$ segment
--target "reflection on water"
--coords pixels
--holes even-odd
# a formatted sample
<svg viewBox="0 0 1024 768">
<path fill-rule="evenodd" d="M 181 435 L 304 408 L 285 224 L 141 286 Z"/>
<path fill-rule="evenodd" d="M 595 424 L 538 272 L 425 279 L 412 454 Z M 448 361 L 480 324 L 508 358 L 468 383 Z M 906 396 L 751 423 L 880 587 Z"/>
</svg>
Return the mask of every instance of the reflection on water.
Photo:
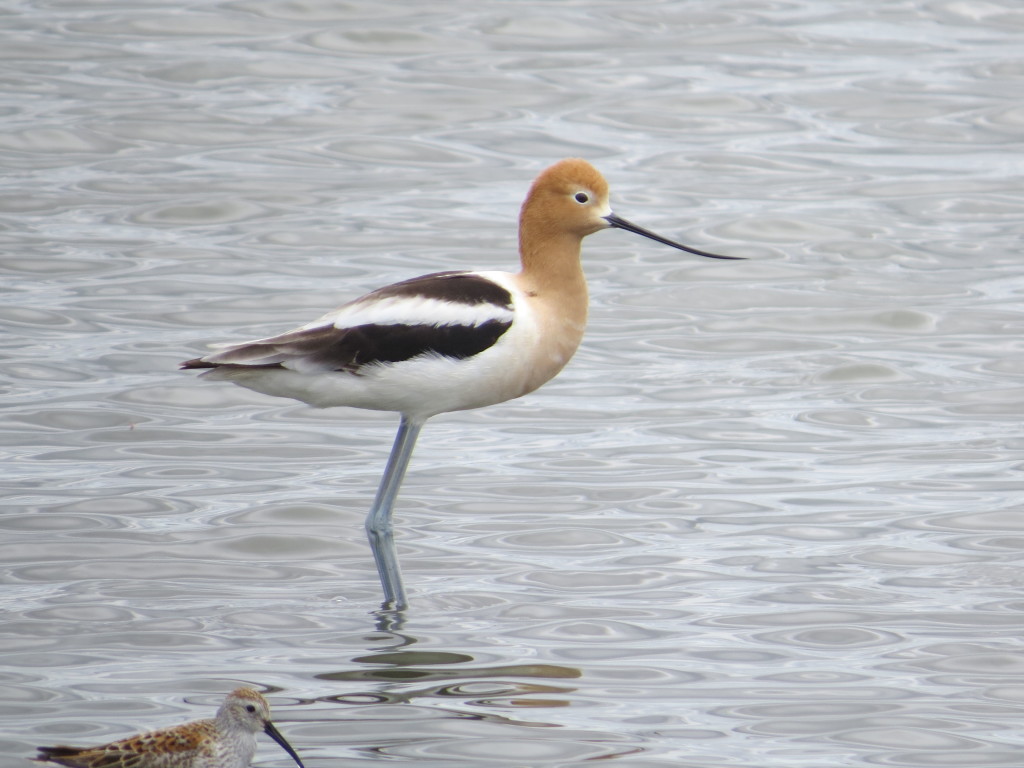
<svg viewBox="0 0 1024 768">
<path fill-rule="evenodd" d="M 256 0 L 184 5 L 20 2 L 8 7 L 0 56 L 0 202 L 4 505 L 0 525 L 4 621 L 0 629 L 0 766 L 20 766 L 35 744 L 90 743 L 199 716 L 241 681 L 265 687 L 283 729 L 310 768 L 385 758 L 420 764 L 566 766 L 600 758 L 647 766 L 1019 766 L 1021 681 L 1021 294 L 1020 256 L 1021 10 L 1011 3 L 669 2 L 512 5 L 487 1 L 444 6 Z M 398 544 L 414 607 L 403 616 L 375 613 L 379 589 L 361 526 L 396 425 L 392 417 L 342 409 L 320 412 L 223 386 L 200 386 L 174 369 L 206 340 L 279 332 L 383 283 L 441 268 L 514 267 L 517 204 L 536 171 L 563 155 L 584 155 L 608 175 L 617 202 L 643 225 L 705 249 L 750 257 L 737 265 L 684 258 L 609 232 L 589 240 L 584 253 L 594 306 L 585 346 L 549 387 L 514 404 L 436 418 L 425 429 L 398 507 Z M 268 743 L 257 765 L 284 764 Z"/>
</svg>

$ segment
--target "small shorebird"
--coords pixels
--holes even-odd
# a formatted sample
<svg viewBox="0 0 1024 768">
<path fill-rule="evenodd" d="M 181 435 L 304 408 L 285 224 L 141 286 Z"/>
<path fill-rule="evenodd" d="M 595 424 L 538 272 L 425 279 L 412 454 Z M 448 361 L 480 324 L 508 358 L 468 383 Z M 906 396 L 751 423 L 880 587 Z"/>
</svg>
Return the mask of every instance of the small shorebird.
<svg viewBox="0 0 1024 768">
<path fill-rule="evenodd" d="M 82 748 L 65 746 L 41 747 L 34 761 L 76 768 L 249 768 L 257 747 L 256 732 L 263 731 L 278 743 L 292 758 L 300 768 L 305 768 L 295 751 L 271 722 L 268 702 L 256 690 L 240 687 L 228 695 L 218 710 L 215 718 L 195 721 L 131 737 L 93 748 Z"/>
<path fill-rule="evenodd" d="M 615 216 L 610 206 L 607 181 L 584 159 L 566 159 L 546 169 L 536 178 L 522 207 L 519 228 L 521 270 L 517 273 L 493 271 L 452 271 L 429 274 L 380 288 L 290 332 L 249 342 L 218 345 L 219 351 L 181 364 L 186 369 L 209 369 L 206 378 L 228 381 L 262 393 L 296 399 L 317 407 L 348 406 L 401 413 L 400 426 L 380 485 L 365 524 L 385 595 L 385 605 L 400 609 L 407 605 L 393 542 L 391 512 L 419 432 L 427 419 L 440 413 L 492 405 L 530 393 L 556 375 L 573 355 L 583 335 L 589 297 L 580 259 L 582 238 L 605 228 L 620 228 L 699 256 L 735 260 L 682 245 Z"/>
</svg>

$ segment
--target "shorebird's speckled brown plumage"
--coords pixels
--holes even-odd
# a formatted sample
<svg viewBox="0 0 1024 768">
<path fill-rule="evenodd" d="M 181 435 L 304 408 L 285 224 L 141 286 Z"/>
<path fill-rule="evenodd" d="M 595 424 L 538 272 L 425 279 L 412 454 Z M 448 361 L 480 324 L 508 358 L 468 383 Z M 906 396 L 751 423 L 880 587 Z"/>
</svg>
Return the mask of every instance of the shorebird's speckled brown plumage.
<svg viewBox="0 0 1024 768">
<path fill-rule="evenodd" d="M 88 748 L 61 746 L 39 748 L 38 762 L 75 768 L 249 768 L 256 751 L 256 734 L 261 731 L 273 738 L 294 760 L 300 768 L 305 768 L 294 750 L 271 723 L 269 705 L 261 694 L 251 688 L 238 688 L 226 697 L 215 718 L 195 721 L 131 737 L 100 746 Z"/>
</svg>

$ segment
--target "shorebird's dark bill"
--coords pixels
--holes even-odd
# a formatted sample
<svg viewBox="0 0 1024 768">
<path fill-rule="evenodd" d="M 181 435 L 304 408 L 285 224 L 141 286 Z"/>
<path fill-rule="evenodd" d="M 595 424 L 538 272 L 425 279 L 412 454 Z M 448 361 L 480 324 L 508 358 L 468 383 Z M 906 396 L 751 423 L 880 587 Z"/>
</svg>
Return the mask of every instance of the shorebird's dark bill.
<svg viewBox="0 0 1024 768">
<path fill-rule="evenodd" d="M 267 722 L 264 728 L 264 732 L 280 745 L 293 759 L 300 768 L 305 768 L 299 757 L 291 746 L 277 729 L 271 722 Z"/>
<path fill-rule="evenodd" d="M 625 230 L 684 251 L 700 256 L 717 259 L 732 260 L 744 260 L 744 257 L 718 255 L 689 247 L 663 237 L 628 221 L 614 214 L 610 214 L 604 217 L 611 227 Z"/>
</svg>

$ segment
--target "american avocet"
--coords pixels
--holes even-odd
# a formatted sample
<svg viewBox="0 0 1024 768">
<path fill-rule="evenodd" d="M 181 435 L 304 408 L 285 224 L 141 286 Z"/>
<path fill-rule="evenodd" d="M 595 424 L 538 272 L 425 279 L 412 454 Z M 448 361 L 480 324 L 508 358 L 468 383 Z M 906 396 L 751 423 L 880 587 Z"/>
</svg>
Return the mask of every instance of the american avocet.
<svg viewBox="0 0 1024 768">
<path fill-rule="evenodd" d="M 256 732 L 263 731 L 278 743 L 292 758 L 300 768 L 305 768 L 298 755 L 271 722 L 268 702 L 256 690 L 241 687 L 228 695 L 218 710 L 215 718 L 195 721 L 139 735 L 91 748 L 62 747 L 40 747 L 36 761 L 75 768 L 249 768 L 257 747 Z"/>
<path fill-rule="evenodd" d="M 416 440 L 426 420 L 440 413 L 496 404 L 532 392 L 557 374 L 573 355 L 583 335 L 589 301 L 580 259 L 582 238 L 605 228 L 623 229 L 696 255 L 719 259 L 733 259 L 684 246 L 620 218 L 611 211 L 607 181 L 586 160 L 566 159 L 546 169 L 536 178 L 521 209 L 519 231 L 521 270 L 517 273 L 493 271 L 452 271 L 429 274 L 380 288 L 288 333 L 244 343 L 221 345 L 220 351 L 182 363 L 183 368 L 213 368 L 204 375 L 272 395 L 293 398 L 317 407 L 348 406 L 401 413 L 401 421 L 390 457 L 365 525 L 375 557 L 387 605 L 402 609 L 407 603 L 393 546 L 391 513 Z"/>
</svg>

